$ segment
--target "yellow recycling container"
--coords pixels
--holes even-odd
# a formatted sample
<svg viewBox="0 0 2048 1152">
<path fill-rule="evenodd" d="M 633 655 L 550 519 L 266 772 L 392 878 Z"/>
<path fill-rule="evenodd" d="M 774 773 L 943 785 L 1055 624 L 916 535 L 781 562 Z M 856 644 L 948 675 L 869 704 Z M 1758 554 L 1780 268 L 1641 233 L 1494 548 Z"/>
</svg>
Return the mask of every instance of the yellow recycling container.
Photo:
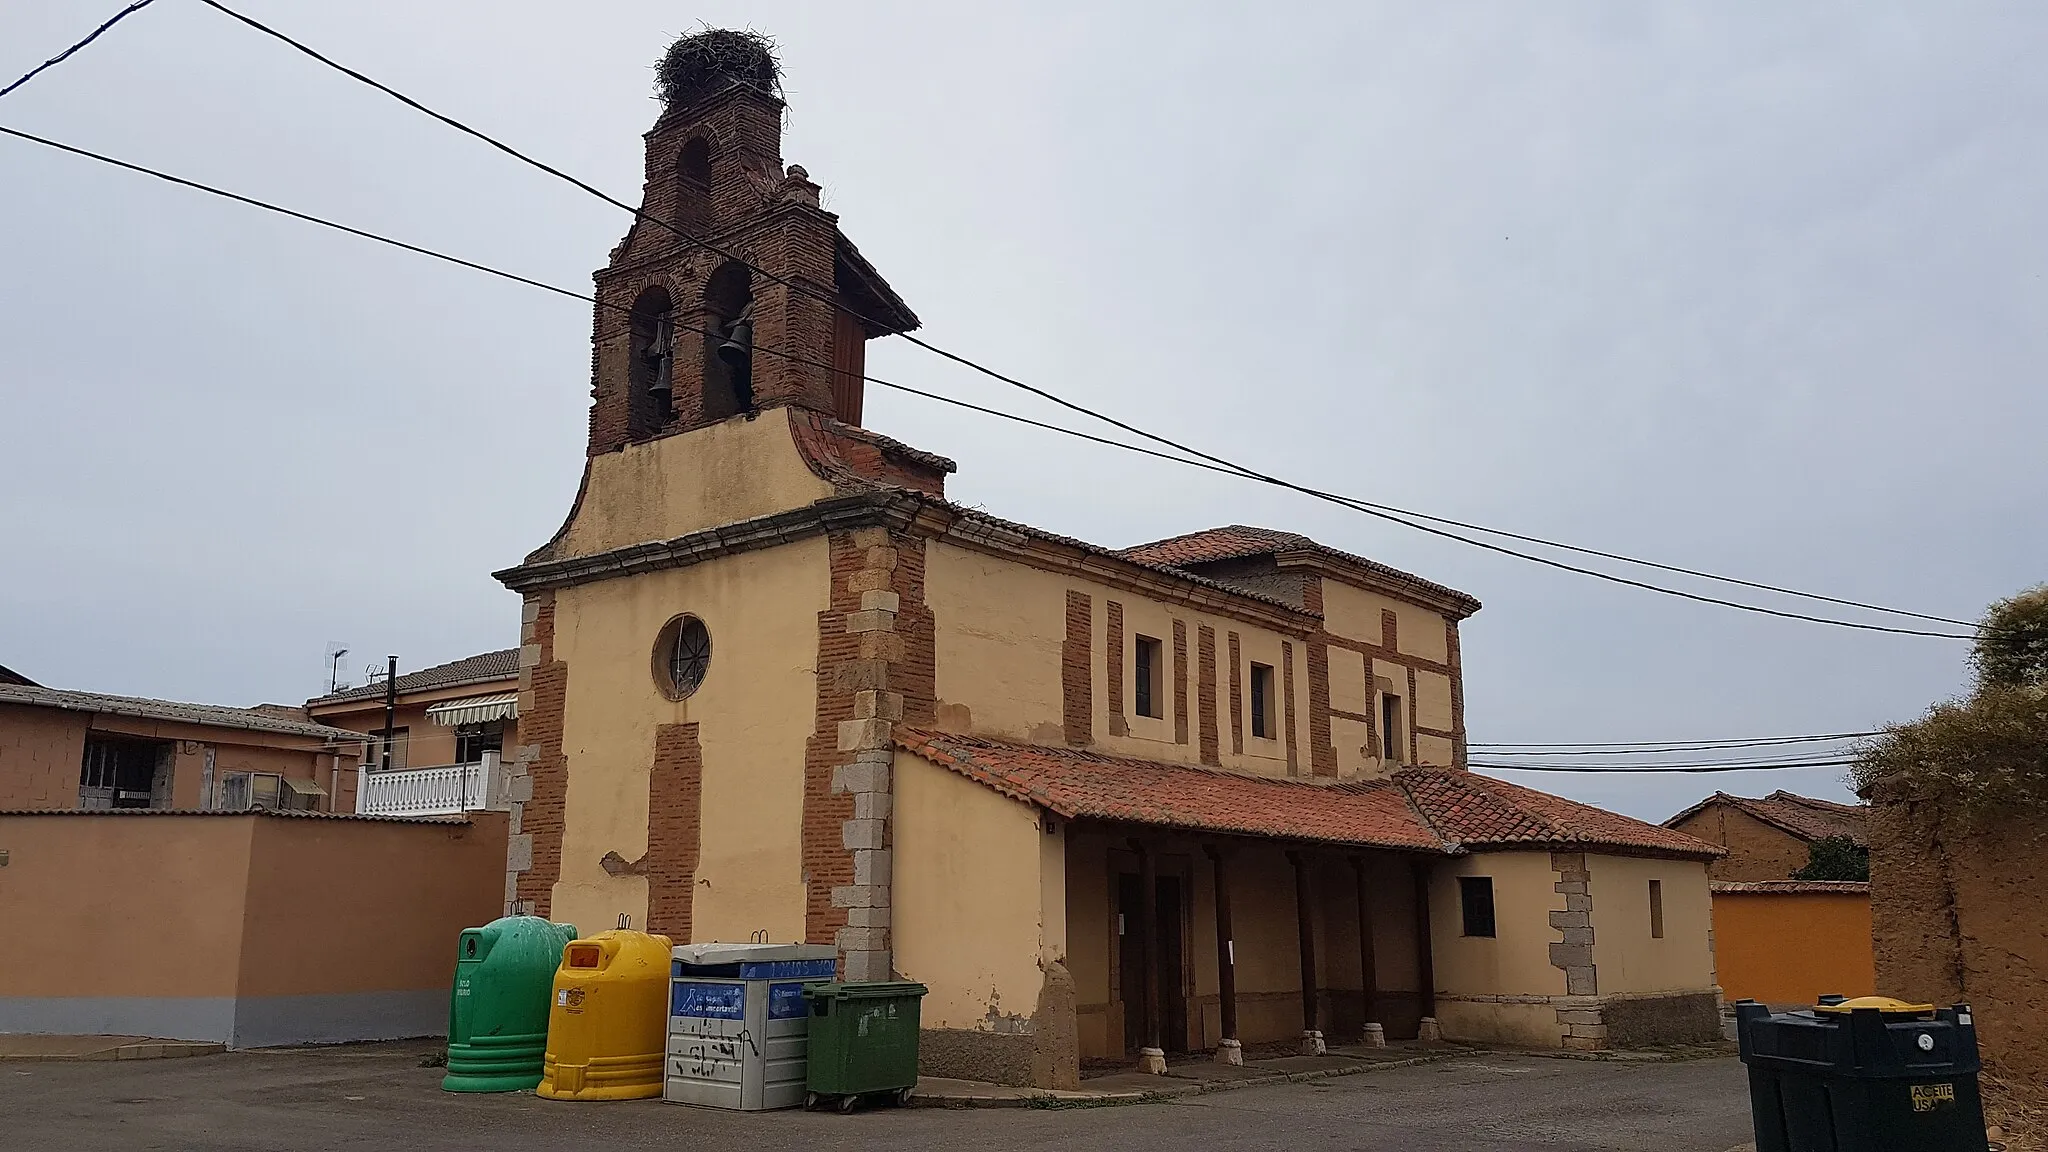
<svg viewBox="0 0 2048 1152">
<path fill-rule="evenodd" d="M 660 1097 L 663 1085 L 671 943 L 667 937 L 617 928 L 568 943 L 555 976 L 542 1078 L 536 1093 L 545 1098 L 565 1100 L 618 1100 Z"/>
</svg>

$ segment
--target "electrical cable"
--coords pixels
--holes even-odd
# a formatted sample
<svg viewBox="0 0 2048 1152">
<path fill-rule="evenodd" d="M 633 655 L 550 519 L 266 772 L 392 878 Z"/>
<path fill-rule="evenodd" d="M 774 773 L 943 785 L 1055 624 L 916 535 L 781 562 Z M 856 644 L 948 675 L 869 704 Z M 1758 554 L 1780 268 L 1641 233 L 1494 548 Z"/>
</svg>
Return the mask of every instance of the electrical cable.
<svg viewBox="0 0 2048 1152">
<path fill-rule="evenodd" d="M 1681 742 L 1658 744 L 1529 744 L 1517 745 L 1473 742 L 1471 748 L 1492 754 L 1522 756 L 1626 756 L 1778 746 L 1865 738 L 1883 734 L 1875 731 L 1822 736 L 1801 736 L 1754 740 Z"/>
<path fill-rule="evenodd" d="M 0 89 L 0 99 L 5 97 L 28 83 L 41 73 L 62 63 L 97 39 L 103 34 L 128 16 L 148 6 L 155 0 L 136 0 L 101 24 L 89 34 L 54 57 L 47 60 L 5 87 Z"/>
<path fill-rule="evenodd" d="M 1531 766 L 1470 762 L 1469 768 L 1487 770 L 1590 774 L 1708 774 L 1747 771 L 1777 771 L 1853 765 L 1855 760 L 1836 760 L 1815 762 L 1741 766 L 1740 765 L 1632 767 L 1561 766 Z"/>
<path fill-rule="evenodd" d="M 1974 636 L 1835 619 L 1742 603 L 1642 582 L 1473 539 L 1378 510 L 1356 500 L 1268 476 L 1219 460 L 1213 465 L 1045 423 L 864 375 L 863 380 L 1002 418 L 1147 455 L 1288 489 L 1428 533 L 1551 567 L 1657 593 L 1758 614 L 1881 633 L 1972 640 Z M 395 239 L 2 125 L 0 133 L 317 225 L 630 315 L 631 309 L 598 298 L 411 243 Z M 756 349 L 796 363 L 837 370 L 834 365 L 766 347 Z M 705 336 L 717 334 L 677 321 L 676 327 Z M 1133 428 L 1133 432 L 1170 444 L 1174 443 Z M 1196 450 L 1176 445 L 1192 455 L 1207 457 Z"/>
<path fill-rule="evenodd" d="M 1860 602 L 1691 569 L 1406 510 L 1360 499 L 1338 496 L 1281 479 L 1149 431 L 1064 398 L 906 332 L 891 332 L 917 347 L 1070 410 L 1238 474 L 1426 532 L 1521 559 L 1641 589 L 1782 618 L 1899 634 L 1966 640 L 1974 637 L 1836 620 L 1698 595 L 1579 567 L 1430 528 L 1402 519 L 1408 516 L 1483 533 L 1635 565 L 1825 603 L 1969 628 L 1973 622 Z M 413 109 L 626 212 L 638 221 L 655 225 L 790 290 L 816 299 L 879 331 L 889 326 L 851 308 L 838 296 L 765 270 L 685 229 L 623 201 L 562 170 L 537 159 L 362 72 L 342 64 L 300 40 L 215 0 L 200 2 Z"/>
</svg>

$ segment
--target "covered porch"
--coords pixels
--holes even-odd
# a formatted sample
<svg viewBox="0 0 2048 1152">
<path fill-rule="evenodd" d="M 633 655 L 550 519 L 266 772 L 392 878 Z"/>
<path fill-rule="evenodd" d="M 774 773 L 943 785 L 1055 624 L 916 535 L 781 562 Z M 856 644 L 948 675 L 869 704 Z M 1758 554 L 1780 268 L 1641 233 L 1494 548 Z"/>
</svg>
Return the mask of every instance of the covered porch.
<svg viewBox="0 0 2048 1152">
<path fill-rule="evenodd" d="M 1132 1062 L 1150 1066 L 1198 1052 L 1234 1062 L 1245 1046 L 1287 1045 L 1311 1055 L 1332 1044 L 1415 1039 L 1434 1012 L 1428 900 L 1430 854 L 1377 847 L 1207 834 L 1194 830 L 1090 821 L 1069 825 L 1065 838 L 1067 967 L 1075 983 L 1078 1051 L 1083 1062 Z"/>
</svg>

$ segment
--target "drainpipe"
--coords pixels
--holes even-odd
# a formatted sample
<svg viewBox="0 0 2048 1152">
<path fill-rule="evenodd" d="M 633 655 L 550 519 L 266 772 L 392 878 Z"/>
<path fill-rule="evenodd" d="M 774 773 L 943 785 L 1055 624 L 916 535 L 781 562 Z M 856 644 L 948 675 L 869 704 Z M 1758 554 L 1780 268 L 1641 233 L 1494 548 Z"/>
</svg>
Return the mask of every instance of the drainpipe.
<svg viewBox="0 0 2048 1152">
<path fill-rule="evenodd" d="M 385 719 L 383 749 L 381 760 L 381 768 L 387 771 L 392 768 L 392 745 L 395 739 L 395 712 L 397 655 L 389 655 L 385 696 Z"/>
<path fill-rule="evenodd" d="M 340 764 L 339 757 L 339 750 L 336 746 L 329 754 L 330 758 L 330 770 L 329 813 L 338 813 Z"/>
</svg>

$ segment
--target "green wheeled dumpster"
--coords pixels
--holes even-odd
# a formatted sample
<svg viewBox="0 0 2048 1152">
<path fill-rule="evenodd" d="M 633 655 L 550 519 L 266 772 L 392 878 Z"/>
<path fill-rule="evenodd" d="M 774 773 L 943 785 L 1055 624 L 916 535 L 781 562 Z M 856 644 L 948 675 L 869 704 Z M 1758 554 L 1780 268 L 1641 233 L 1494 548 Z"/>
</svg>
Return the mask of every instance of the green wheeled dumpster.
<svg viewBox="0 0 2048 1152">
<path fill-rule="evenodd" d="M 852 1110 L 863 1098 L 887 1098 L 899 1104 L 907 1104 L 917 1082 L 921 998 L 929 991 L 925 985 L 911 982 L 817 983 L 801 990 L 810 1007 L 806 1109 L 830 1099 L 843 1112 Z"/>
<path fill-rule="evenodd" d="M 1874 996 L 1848 1000 L 1832 995 L 1811 1010 L 1775 1014 L 1751 999 L 1735 1005 L 1740 1053 L 1749 1075 L 1757 1152 L 1986 1152 L 1988 1144 L 1978 1085 L 1980 1065 L 1971 1007 L 1965 1004 L 1943 1009 Z"/>
<path fill-rule="evenodd" d="M 542 1078 L 554 976 L 566 945 L 578 935 L 576 927 L 531 916 L 512 916 L 461 932 L 458 942 L 458 961 L 451 999 L 447 1072 L 441 1087 L 453 1092 L 508 1092 L 534 1089 Z"/>
</svg>

